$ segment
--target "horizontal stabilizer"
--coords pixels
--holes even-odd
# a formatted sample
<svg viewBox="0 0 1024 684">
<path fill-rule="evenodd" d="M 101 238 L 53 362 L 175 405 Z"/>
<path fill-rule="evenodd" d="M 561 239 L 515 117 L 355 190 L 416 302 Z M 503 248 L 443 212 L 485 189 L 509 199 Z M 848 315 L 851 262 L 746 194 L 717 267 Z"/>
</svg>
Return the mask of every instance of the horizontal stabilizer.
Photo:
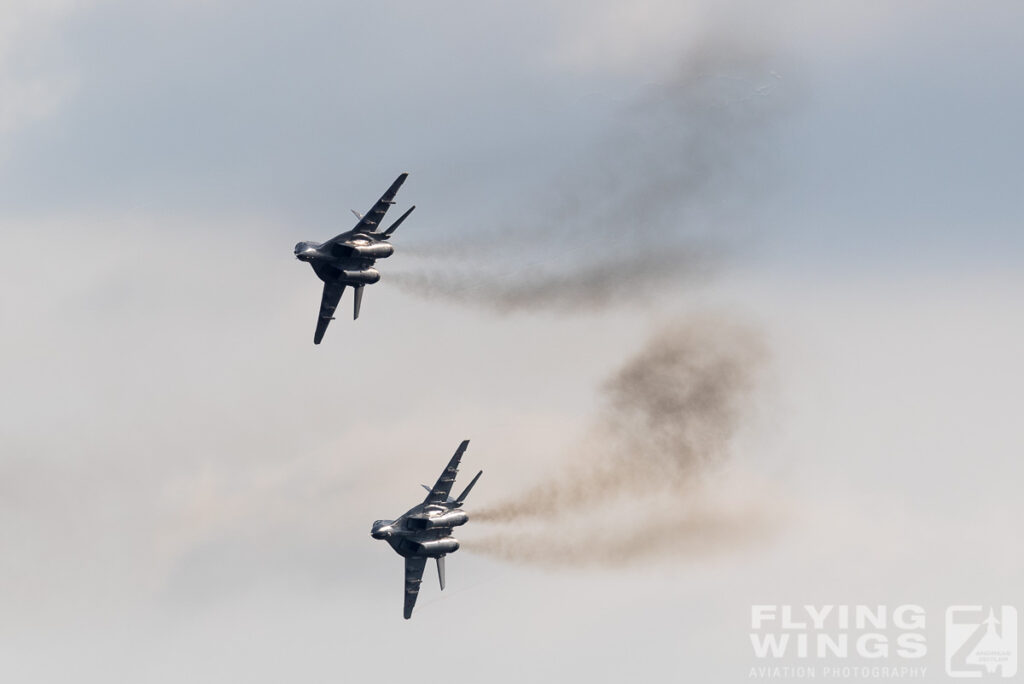
<svg viewBox="0 0 1024 684">
<path fill-rule="evenodd" d="M 364 215 L 357 211 L 353 209 L 349 210 L 357 217 L 357 219 L 361 221 L 364 217 Z"/>
</svg>

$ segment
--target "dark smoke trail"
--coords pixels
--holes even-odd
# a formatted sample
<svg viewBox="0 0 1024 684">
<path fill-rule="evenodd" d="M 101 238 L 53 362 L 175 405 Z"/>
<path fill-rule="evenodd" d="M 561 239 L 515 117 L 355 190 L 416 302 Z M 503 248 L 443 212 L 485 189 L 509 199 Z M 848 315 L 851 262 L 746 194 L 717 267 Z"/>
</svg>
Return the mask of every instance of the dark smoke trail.
<svg viewBox="0 0 1024 684">
<path fill-rule="evenodd" d="M 465 269 L 452 265 L 441 271 L 421 271 L 391 274 L 390 279 L 408 289 L 466 304 L 486 303 L 500 311 L 530 310 L 539 308 L 566 311 L 582 308 L 600 309 L 622 301 L 650 297 L 664 282 L 702 279 L 708 275 L 719 250 L 710 245 L 694 246 L 666 248 L 655 254 L 629 254 L 616 258 L 593 259 L 568 266 L 525 262 L 514 266 L 496 265 L 487 270 L 479 268 Z"/>
<path fill-rule="evenodd" d="M 763 496 L 735 478 L 723 478 L 720 466 L 726 462 L 733 437 L 749 399 L 763 354 L 757 335 L 747 328 L 712 317 L 676 325 L 658 334 L 605 384 L 605 404 L 590 435 L 560 470 L 548 480 L 491 507 L 470 513 L 474 520 L 496 523 L 492 534 L 466 543 L 468 548 L 510 559 L 553 564 L 583 562 L 613 564 L 643 556 L 693 553 L 725 546 L 760 535 L 770 525 Z"/>
<path fill-rule="evenodd" d="M 616 515 L 633 515 L 624 522 L 611 515 L 596 515 L 592 520 L 572 522 L 562 518 L 546 524 L 530 524 L 464 540 L 464 549 L 505 560 L 552 567 L 585 565 L 609 567 L 625 566 L 656 557 L 689 558 L 730 550 L 762 540 L 771 534 L 776 521 L 777 512 L 769 509 L 756 496 L 755 489 L 725 490 L 732 503 L 723 504 L 721 490 L 714 501 L 698 490 L 680 493 L 687 501 L 666 502 L 657 510 L 652 507 L 628 513 L 618 508 Z M 746 505 L 739 505 L 735 500 L 743 496 L 750 498 Z"/>
<path fill-rule="evenodd" d="M 389 278 L 411 292 L 504 311 L 523 309 L 597 309 L 650 296 L 666 285 L 686 282 L 709 273 L 744 235 L 742 213 L 761 192 L 770 175 L 767 150 L 774 125 L 782 111 L 778 76 L 770 68 L 770 55 L 745 43 L 711 39 L 694 47 L 673 73 L 620 115 L 617 126 L 560 177 L 568 180 L 552 183 L 552 197 L 516 203 L 531 208 L 531 216 L 488 229 L 475 225 L 472 233 L 450 244 L 419 249 L 423 265 L 404 272 L 391 272 Z"/>
</svg>

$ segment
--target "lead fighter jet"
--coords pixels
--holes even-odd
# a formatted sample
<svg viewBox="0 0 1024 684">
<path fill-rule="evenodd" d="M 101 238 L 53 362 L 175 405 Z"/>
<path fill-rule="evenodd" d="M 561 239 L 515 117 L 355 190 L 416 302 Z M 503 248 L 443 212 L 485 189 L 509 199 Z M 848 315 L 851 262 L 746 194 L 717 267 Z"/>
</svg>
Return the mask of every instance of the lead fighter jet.
<svg viewBox="0 0 1024 684">
<path fill-rule="evenodd" d="M 351 285 L 354 289 L 354 319 L 358 318 L 364 285 L 376 283 L 380 278 L 379 272 L 372 267 L 376 259 L 390 257 L 394 251 L 393 246 L 387 242 L 392 234 L 416 207 L 414 205 L 384 231 L 378 231 L 379 225 L 408 174 L 403 172 L 365 215 L 352 210 L 359 220 L 354 228 L 323 243 L 303 241 L 295 245 L 294 252 L 297 259 L 310 263 L 315 273 L 324 283 L 319 316 L 314 338 L 315 345 L 320 343 L 346 286 Z"/>
<path fill-rule="evenodd" d="M 405 587 L 404 618 L 410 619 L 417 598 L 421 580 L 428 558 L 435 558 L 441 590 L 445 589 L 445 556 L 458 550 L 459 542 L 452 536 L 453 528 L 468 523 L 468 516 L 460 507 L 483 472 L 477 474 L 458 498 L 452 500 L 450 493 L 456 477 L 461 457 L 468 447 L 469 440 L 465 440 L 460 445 L 436 483 L 432 488 L 422 485 L 429 493 L 424 501 L 395 520 L 379 520 L 374 522 L 371 531 L 372 538 L 386 540 L 397 553 L 405 557 Z"/>
</svg>

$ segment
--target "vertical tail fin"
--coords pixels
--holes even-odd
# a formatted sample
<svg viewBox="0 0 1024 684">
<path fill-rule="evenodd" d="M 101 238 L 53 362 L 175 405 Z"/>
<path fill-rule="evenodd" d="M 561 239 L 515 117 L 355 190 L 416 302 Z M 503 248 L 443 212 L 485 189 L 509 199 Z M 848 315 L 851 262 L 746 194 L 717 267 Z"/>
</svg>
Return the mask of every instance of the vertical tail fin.
<svg viewBox="0 0 1024 684">
<path fill-rule="evenodd" d="M 456 506 L 461 506 L 464 501 L 482 474 L 482 469 L 473 479 L 470 483 L 454 502 Z"/>
<path fill-rule="evenodd" d="M 385 238 L 389 237 L 412 212 L 415 208 L 415 204 L 401 216 L 388 228 L 384 231 L 383 236 Z"/>
<path fill-rule="evenodd" d="M 445 556 L 441 555 L 436 558 L 437 568 L 440 586 L 442 592 L 445 588 Z"/>
<path fill-rule="evenodd" d="M 358 319 L 361 305 L 362 296 L 364 288 L 364 285 L 355 285 L 354 288 L 354 313 L 353 320 Z"/>
</svg>

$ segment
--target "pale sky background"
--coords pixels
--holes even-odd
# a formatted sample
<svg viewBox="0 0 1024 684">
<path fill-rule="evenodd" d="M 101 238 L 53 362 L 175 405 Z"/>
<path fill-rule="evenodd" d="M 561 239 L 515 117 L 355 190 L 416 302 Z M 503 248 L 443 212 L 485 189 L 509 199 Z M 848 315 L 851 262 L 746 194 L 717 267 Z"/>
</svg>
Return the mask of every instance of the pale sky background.
<svg viewBox="0 0 1024 684">
<path fill-rule="evenodd" d="M 1021 388 L 1024 377 L 1024 169 L 1022 5 L 1015 3 L 712 3 L 648 2 L 353 3 L 6 1 L 0 4 L 0 653 L 0 679 L 13 682 L 436 681 L 734 681 L 747 679 L 751 603 L 918 603 L 929 611 L 929 669 L 941 675 L 941 614 L 950 603 L 1023 604 Z M 473 500 L 497 500 L 552 472 L 592 423 L 602 382 L 666 322 L 711 310 L 760 328 L 770 356 L 729 466 L 788 514 L 773 536 L 723 554 L 646 561 L 614 569 L 511 565 L 464 550 L 451 557 L 443 596 L 429 567 L 413 620 L 401 620 L 402 559 L 368 535 L 372 520 L 396 516 L 418 501 L 461 439 L 472 439 L 464 470 L 485 469 Z M 766 117 L 723 148 L 739 160 L 734 186 L 696 193 L 677 207 L 673 188 L 643 243 L 688 233 L 673 211 L 729 242 L 728 256 L 699 281 L 673 280 L 629 306 L 506 313 L 408 293 L 387 278 L 465 239 L 564 224 L 557 238 L 591 250 L 612 227 L 567 211 L 566 196 L 628 208 L 650 189 L 629 146 L 640 120 L 639 147 L 663 171 L 694 162 L 654 143 L 673 139 L 676 122 L 649 123 L 642 115 L 695 50 L 755 53 L 759 72 L 748 88 Z M 355 323 L 340 314 L 319 348 L 311 343 L 321 284 L 290 252 L 293 244 L 346 230 L 402 170 L 411 172 L 397 208 L 417 204 Z M 585 186 L 603 173 L 614 180 L 610 198 Z"/>
</svg>

